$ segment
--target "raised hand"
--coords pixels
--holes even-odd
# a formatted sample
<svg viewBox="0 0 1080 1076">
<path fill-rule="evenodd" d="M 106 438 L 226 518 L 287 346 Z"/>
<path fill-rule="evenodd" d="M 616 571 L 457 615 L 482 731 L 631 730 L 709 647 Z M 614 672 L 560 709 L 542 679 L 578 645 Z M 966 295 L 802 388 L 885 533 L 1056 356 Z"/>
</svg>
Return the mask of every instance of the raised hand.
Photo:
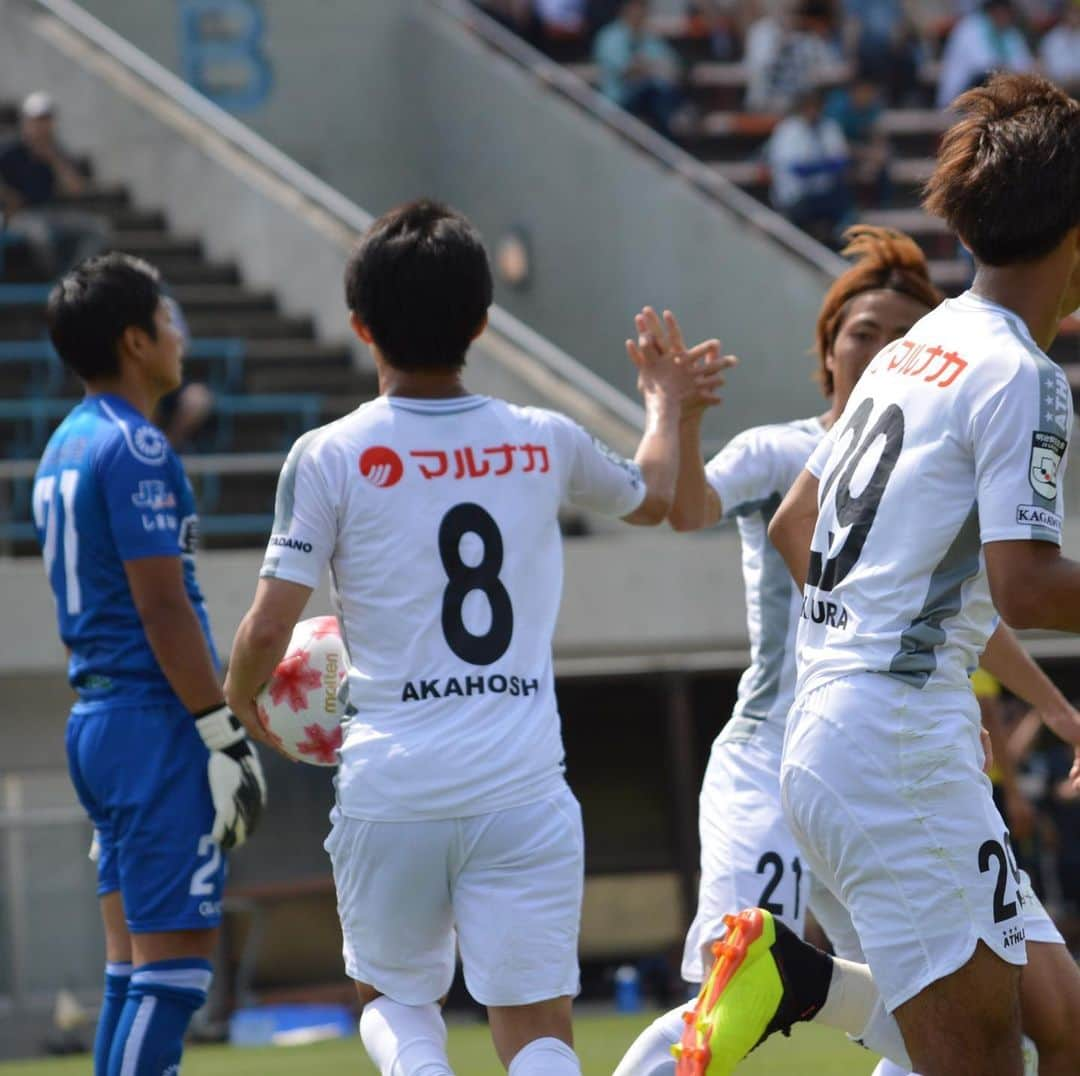
<svg viewBox="0 0 1080 1076">
<path fill-rule="evenodd" d="M 644 398 L 661 397 L 667 402 L 679 404 L 683 418 L 701 414 L 707 408 L 718 404 L 723 400 L 718 390 L 725 384 L 725 371 L 738 363 L 734 355 L 720 355 L 720 341 L 712 339 L 687 348 L 679 322 L 671 311 L 664 311 L 662 321 L 653 308 L 646 306 L 634 320 L 638 334 L 637 341 L 627 340 L 626 345 L 628 354 L 638 370 L 638 387 Z"/>
</svg>

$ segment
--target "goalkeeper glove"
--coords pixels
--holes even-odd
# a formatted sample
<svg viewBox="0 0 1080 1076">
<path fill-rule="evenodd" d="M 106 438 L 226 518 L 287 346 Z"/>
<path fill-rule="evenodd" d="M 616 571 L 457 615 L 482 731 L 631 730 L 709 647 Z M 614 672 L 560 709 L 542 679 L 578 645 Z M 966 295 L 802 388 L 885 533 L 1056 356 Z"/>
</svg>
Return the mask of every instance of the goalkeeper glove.
<svg viewBox="0 0 1080 1076">
<path fill-rule="evenodd" d="M 215 814 L 212 837 L 224 851 L 239 846 L 254 832 L 266 801 L 266 785 L 259 759 L 240 721 L 223 704 L 195 717 L 195 726 L 209 751 L 208 778 Z"/>
</svg>

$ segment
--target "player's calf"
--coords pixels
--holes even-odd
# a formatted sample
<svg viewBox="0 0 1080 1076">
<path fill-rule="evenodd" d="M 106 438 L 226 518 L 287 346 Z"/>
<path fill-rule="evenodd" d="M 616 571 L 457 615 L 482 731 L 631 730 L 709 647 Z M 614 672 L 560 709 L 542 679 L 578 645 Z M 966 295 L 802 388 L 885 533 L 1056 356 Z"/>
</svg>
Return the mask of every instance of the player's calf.
<svg viewBox="0 0 1080 1076">
<path fill-rule="evenodd" d="M 979 942 L 970 960 L 958 970 L 934 982 L 894 1011 L 915 1070 L 923 1076 L 1022 1076 L 1021 1021 L 1019 994 L 1021 967 L 1003 961 L 984 942 Z"/>
<path fill-rule="evenodd" d="M 1038 1071 L 1041 1076 L 1064 1076 L 1080 1072 L 1080 971 L 1064 944 L 1028 941 L 1027 946 L 1028 963 L 1021 973 L 1021 1004 L 1024 1033 L 1033 1041 L 1038 1052 Z"/>
<path fill-rule="evenodd" d="M 571 997 L 565 996 L 532 1004 L 488 1007 L 489 1022 L 496 1051 L 510 1076 L 581 1076 L 581 1068 L 572 1047 Z"/>
</svg>

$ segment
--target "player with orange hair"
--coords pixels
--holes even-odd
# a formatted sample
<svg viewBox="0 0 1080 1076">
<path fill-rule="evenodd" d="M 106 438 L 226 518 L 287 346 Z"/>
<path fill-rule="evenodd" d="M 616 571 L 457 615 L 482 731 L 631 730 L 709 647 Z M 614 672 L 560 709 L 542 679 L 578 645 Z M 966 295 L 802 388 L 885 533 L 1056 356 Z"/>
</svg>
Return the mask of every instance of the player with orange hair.
<svg viewBox="0 0 1080 1076">
<path fill-rule="evenodd" d="M 712 963 L 710 944 L 724 933 L 724 914 L 759 904 L 801 936 L 810 894 L 810 877 L 800 861 L 799 849 L 785 822 L 780 802 L 779 773 L 785 719 L 795 692 L 795 636 L 801 602 L 784 562 L 766 537 L 772 515 L 817 445 L 842 411 L 859 376 L 873 357 L 941 301 L 920 247 L 906 235 L 864 225 L 850 229 L 845 254 L 855 261 L 826 292 L 816 326 L 817 378 L 830 405 L 821 416 L 753 428 L 740 433 L 706 465 L 700 456 L 700 414 L 682 420 L 679 479 L 669 522 L 676 531 L 695 531 L 734 518 L 740 531 L 751 663 L 740 679 L 735 709 L 713 745 L 700 796 L 701 875 L 697 913 L 686 940 L 681 974 L 688 982 L 702 983 Z M 685 1005 L 659 1017 L 635 1042 L 616 1071 L 616 1076 L 667 1076 L 676 1069 L 671 1049 L 683 1037 Z M 651 311 L 645 311 L 643 328 L 675 354 L 683 345 L 678 323 L 667 313 L 664 326 Z"/>
<path fill-rule="evenodd" d="M 770 914 L 777 924 L 773 954 L 784 976 L 801 980 L 800 996 L 777 1013 L 766 1033 L 808 1019 L 851 1033 L 871 1049 L 898 1063 L 882 1061 L 876 1076 L 892 1076 L 909 1071 L 907 1051 L 895 1020 L 885 1010 L 846 908 L 807 871 L 781 808 L 779 772 L 786 715 L 795 694 L 795 636 L 802 602 L 785 564 L 766 535 L 770 518 L 816 446 L 841 413 L 862 372 L 881 349 L 900 337 L 941 301 L 920 247 L 904 234 L 866 226 L 849 229 L 844 253 L 855 262 L 832 283 L 823 300 L 816 326 L 817 378 L 831 406 L 821 417 L 749 429 L 736 437 L 704 468 L 690 442 L 700 437 L 699 419 L 683 420 L 680 476 L 669 520 L 675 530 L 692 531 L 735 517 L 740 530 L 752 663 L 741 678 L 734 713 L 715 741 L 702 787 L 700 806 L 701 872 L 698 913 L 686 939 L 682 976 L 692 983 L 709 979 L 715 941 L 726 934 L 725 913 L 756 905 Z M 1061 938 L 1022 874 L 1028 938 L 1041 944 L 1024 997 L 1025 1028 L 1049 1059 L 1071 1050 L 1067 1025 L 1075 984 L 1061 965 Z M 648 1076 L 731 1071 L 694 1056 L 696 1005 L 682 1006 L 661 1016 L 638 1037 L 614 1076 Z M 1073 715 L 1067 702 L 1002 624 L 989 643 L 983 661 L 1007 687 L 1038 709 Z M 807 906 L 829 936 L 838 956 L 831 959 L 800 942 Z M 676 321 L 668 314 L 665 329 L 646 312 L 645 328 L 675 352 L 683 345 Z M 676 1068 L 673 1045 L 683 1054 Z"/>
</svg>

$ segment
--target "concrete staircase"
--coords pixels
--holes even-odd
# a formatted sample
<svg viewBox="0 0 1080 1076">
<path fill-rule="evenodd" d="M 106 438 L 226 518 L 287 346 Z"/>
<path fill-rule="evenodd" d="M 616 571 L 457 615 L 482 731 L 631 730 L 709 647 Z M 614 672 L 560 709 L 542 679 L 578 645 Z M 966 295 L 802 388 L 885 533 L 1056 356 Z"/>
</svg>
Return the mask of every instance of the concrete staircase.
<svg viewBox="0 0 1080 1076">
<path fill-rule="evenodd" d="M 261 545 L 270 529 L 276 476 L 275 462 L 303 430 L 345 414 L 377 392 L 374 375 L 356 370 L 347 348 L 318 341 L 310 319 L 283 314 L 271 292 L 245 287 L 235 265 L 209 260 L 198 237 L 173 235 L 161 208 L 136 206 L 125 188 L 93 184 L 92 161 L 78 162 L 92 182 L 87 192 L 71 203 L 107 217 L 113 226 L 111 248 L 142 256 L 160 269 L 170 292 L 182 308 L 193 340 L 184 366 L 187 379 L 206 382 L 215 392 L 215 415 L 184 451 L 194 454 L 191 464 L 208 546 Z M 0 275 L 0 458 L 6 461 L 32 461 L 38 457 L 46 439 L 81 394 L 79 386 L 54 355 L 45 335 L 43 307 L 50 285 L 35 268 L 27 250 L 19 245 L 6 245 Z M 30 479 L 21 473 L 0 482 L 0 547 L 17 554 L 37 550 L 30 524 Z M 0 106 L 0 142 L 15 135 L 16 113 L 12 105 Z M 246 454 L 262 454 L 264 464 L 255 470 L 231 467 L 230 460 Z M 30 464 L 8 463 L 24 473 Z"/>
</svg>

